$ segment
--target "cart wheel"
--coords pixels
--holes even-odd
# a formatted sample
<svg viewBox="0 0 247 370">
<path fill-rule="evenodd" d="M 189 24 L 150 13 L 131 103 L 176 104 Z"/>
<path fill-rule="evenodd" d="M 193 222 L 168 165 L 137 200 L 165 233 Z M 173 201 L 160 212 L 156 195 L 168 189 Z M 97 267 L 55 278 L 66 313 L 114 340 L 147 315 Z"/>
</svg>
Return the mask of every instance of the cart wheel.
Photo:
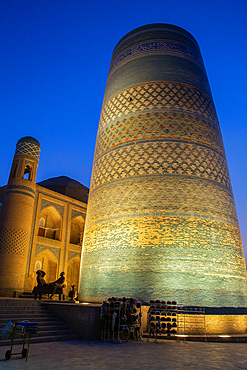
<svg viewBox="0 0 247 370">
<path fill-rule="evenodd" d="M 11 351 L 9 350 L 7 350 L 5 354 L 5 359 L 8 360 L 11 358 Z"/>
<path fill-rule="evenodd" d="M 27 350 L 25 347 L 22 351 L 22 356 L 24 359 L 27 355 Z"/>
</svg>

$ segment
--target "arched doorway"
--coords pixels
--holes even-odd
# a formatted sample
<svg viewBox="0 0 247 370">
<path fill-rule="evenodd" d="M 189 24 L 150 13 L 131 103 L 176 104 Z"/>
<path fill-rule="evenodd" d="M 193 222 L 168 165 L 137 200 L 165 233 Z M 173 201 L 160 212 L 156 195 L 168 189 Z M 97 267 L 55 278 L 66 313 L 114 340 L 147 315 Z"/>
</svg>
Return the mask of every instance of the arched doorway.
<svg viewBox="0 0 247 370">
<path fill-rule="evenodd" d="M 54 254 L 49 250 L 47 248 L 46 250 L 41 252 L 35 257 L 34 264 L 34 272 L 33 283 L 33 287 L 37 285 L 36 275 L 36 271 L 40 269 L 44 271 L 46 274 L 45 279 L 47 283 L 51 283 L 57 279 L 58 271 L 58 261 Z"/>
</svg>

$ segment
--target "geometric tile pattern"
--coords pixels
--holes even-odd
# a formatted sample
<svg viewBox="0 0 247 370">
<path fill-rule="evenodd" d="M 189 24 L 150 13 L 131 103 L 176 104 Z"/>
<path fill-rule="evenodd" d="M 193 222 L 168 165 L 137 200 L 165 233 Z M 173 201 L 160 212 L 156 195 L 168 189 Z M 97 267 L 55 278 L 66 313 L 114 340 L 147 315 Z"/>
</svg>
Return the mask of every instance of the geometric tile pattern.
<svg viewBox="0 0 247 370">
<path fill-rule="evenodd" d="M 203 118 L 183 112 L 165 112 L 150 112 L 140 113 L 137 115 L 133 115 L 114 121 L 98 133 L 97 144 L 95 150 L 95 160 L 107 151 L 118 146 L 130 143 L 146 140 L 182 140 L 196 143 L 208 146 L 224 154 L 224 148 L 218 124 L 215 125 L 211 124 Z"/>
<path fill-rule="evenodd" d="M 30 194 L 23 191 L 13 190 L 9 190 L 8 192 L 7 190 L 5 194 L 13 193 L 18 194 L 26 195 L 34 199 L 34 196 Z"/>
<path fill-rule="evenodd" d="M 40 253 L 48 249 L 49 250 L 52 252 L 59 262 L 60 254 L 60 250 L 61 252 L 60 248 L 55 248 L 50 246 L 39 244 L 36 245 L 35 253 L 35 257 Z"/>
<path fill-rule="evenodd" d="M 39 158 L 40 152 L 40 148 L 39 146 L 32 143 L 25 141 L 27 142 L 22 142 L 18 143 L 16 149 L 15 154 L 27 154 L 33 156 L 37 158 Z"/>
<path fill-rule="evenodd" d="M 133 113 L 137 114 L 146 111 L 164 110 L 169 111 L 177 110 L 183 112 L 194 114 L 210 122 L 214 125 L 218 125 L 218 122 L 213 102 L 209 96 L 203 92 L 191 86 L 182 83 L 164 82 L 151 83 L 139 84 L 126 89 L 112 97 L 109 101 L 106 102 L 102 109 L 99 125 L 99 132 L 107 125 L 113 121 L 129 114 L 133 115 Z"/>
<path fill-rule="evenodd" d="M 71 213 L 71 220 L 76 217 L 80 216 L 84 218 L 85 220 L 86 214 L 79 211 L 73 209 Z"/>
<path fill-rule="evenodd" d="M 31 188 L 26 186 L 20 185 L 10 185 L 6 188 L 9 190 L 10 189 L 19 189 L 26 190 L 34 194 L 35 194 L 35 190 L 34 190 Z"/>
<path fill-rule="evenodd" d="M 207 147 L 191 143 L 164 141 L 149 141 L 151 142 L 140 143 L 133 145 L 126 145 L 108 152 L 95 161 L 91 181 L 91 191 L 100 186 L 108 182 L 122 178 L 149 175 L 167 175 L 192 176 L 218 182 L 226 187 L 231 188 L 229 175 L 225 156 L 218 153 Z"/>
<path fill-rule="evenodd" d="M 37 240 L 38 243 L 46 246 L 47 249 L 49 245 L 52 245 L 57 248 L 61 248 L 62 245 L 61 241 L 48 238 L 47 239 L 43 237 L 39 237 L 38 235 Z"/>
<path fill-rule="evenodd" d="M 81 255 L 82 254 L 74 251 L 69 251 L 68 255 L 68 259 L 67 262 L 68 262 L 73 258 L 78 256 L 79 258 Z"/>
<path fill-rule="evenodd" d="M 165 55 L 179 55 L 182 53 L 183 57 L 186 55 L 188 59 L 192 59 L 194 62 L 198 62 L 199 65 L 203 65 L 202 59 L 200 54 L 196 53 L 190 48 L 181 44 L 170 42 L 166 42 L 158 41 L 160 42 L 155 42 L 143 43 L 127 50 L 122 54 L 116 58 L 112 60 L 111 64 L 110 71 L 120 63 L 123 64 L 123 61 L 127 62 L 131 58 L 133 61 L 133 57 L 136 56 L 138 57 L 140 53 L 143 55 L 150 54 L 150 51 L 160 52 L 164 51 Z"/>
<path fill-rule="evenodd" d="M 35 194 L 35 191 L 31 188 L 26 186 L 18 185 L 11 185 L 7 187 L 5 195 L 6 194 L 12 193 L 26 195 L 34 199 L 34 195 L 31 194 L 24 191 L 22 190 L 26 190 L 34 194 Z"/>
<path fill-rule="evenodd" d="M 30 236 L 30 235 L 27 231 L 12 229 L 2 229 L 0 233 L 0 253 L 11 253 L 17 255 L 25 256 L 26 257 L 28 250 L 28 244 Z"/>
<path fill-rule="evenodd" d="M 61 217 L 63 217 L 64 207 L 61 205 L 50 201 L 45 199 L 42 199 L 41 206 L 41 210 L 42 210 L 47 207 L 53 207 L 60 213 Z"/>
<path fill-rule="evenodd" d="M 154 217 L 155 215 L 184 216 L 205 217 L 238 226 L 238 222 L 232 192 L 220 185 L 212 182 L 191 178 L 182 178 L 175 176 L 167 176 L 164 184 L 164 178 L 161 176 L 154 176 L 136 178 L 128 178 L 109 183 L 91 193 L 87 214 L 87 229 L 96 223 L 114 219 L 135 217 L 140 214 L 144 217 Z"/>
</svg>

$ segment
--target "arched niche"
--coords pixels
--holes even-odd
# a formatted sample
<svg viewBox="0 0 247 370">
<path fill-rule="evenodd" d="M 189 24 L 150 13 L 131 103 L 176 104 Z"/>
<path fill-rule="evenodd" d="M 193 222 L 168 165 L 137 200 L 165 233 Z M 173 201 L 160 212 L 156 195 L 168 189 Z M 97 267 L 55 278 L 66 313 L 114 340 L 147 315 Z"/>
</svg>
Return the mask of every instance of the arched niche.
<svg viewBox="0 0 247 370">
<path fill-rule="evenodd" d="M 56 209 L 56 208 L 52 206 L 48 206 L 41 211 L 39 217 L 39 225 L 38 236 L 46 237 L 51 239 L 60 240 L 61 230 L 61 223 L 62 219 L 60 214 Z"/>
<path fill-rule="evenodd" d="M 71 220 L 70 237 L 70 242 L 71 244 L 82 245 L 83 235 L 85 222 L 84 218 L 80 215 Z"/>
<path fill-rule="evenodd" d="M 23 178 L 28 180 L 32 180 L 32 166 L 31 168 L 30 164 L 26 164 L 24 170 Z"/>
<path fill-rule="evenodd" d="M 37 276 L 36 273 L 37 269 L 39 269 L 43 270 L 46 274 L 45 279 L 47 283 L 51 283 L 57 279 L 58 271 L 58 261 L 55 255 L 48 249 L 45 250 L 36 255 L 34 262 L 33 286 L 37 286 L 37 279 L 36 281 Z"/>
<path fill-rule="evenodd" d="M 66 276 L 68 292 L 71 290 L 71 286 L 74 285 L 76 286 L 75 290 L 78 291 L 79 278 L 80 266 L 80 257 L 78 256 L 74 256 L 69 262 L 67 266 L 67 276 Z"/>
</svg>

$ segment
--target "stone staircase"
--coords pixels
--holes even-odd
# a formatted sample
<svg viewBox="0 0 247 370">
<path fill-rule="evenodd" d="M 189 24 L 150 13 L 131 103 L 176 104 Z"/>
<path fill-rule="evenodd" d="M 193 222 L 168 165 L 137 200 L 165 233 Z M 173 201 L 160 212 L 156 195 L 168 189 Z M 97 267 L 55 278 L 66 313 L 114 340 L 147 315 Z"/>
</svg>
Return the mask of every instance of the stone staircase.
<svg viewBox="0 0 247 370">
<path fill-rule="evenodd" d="M 31 337 L 31 343 L 36 343 L 56 341 L 69 340 L 77 339 L 79 337 L 71 331 L 63 322 L 52 313 L 48 312 L 46 305 L 42 305 L 42 301 L 37 301 L 26 298 L 0 298 L 0 334 L 7 321 L 11 320 L 13 324 L 18 321 L 22 321 L 27 320 L 38 323 L 38 330 L 37 334 Z M 10 345 L 10 339 L 6 339 L 0 336 L 0 346 Z M 23 344 L 23 337 L 21 336 L 15 335 L 14 344 Z"/>
</svg>

